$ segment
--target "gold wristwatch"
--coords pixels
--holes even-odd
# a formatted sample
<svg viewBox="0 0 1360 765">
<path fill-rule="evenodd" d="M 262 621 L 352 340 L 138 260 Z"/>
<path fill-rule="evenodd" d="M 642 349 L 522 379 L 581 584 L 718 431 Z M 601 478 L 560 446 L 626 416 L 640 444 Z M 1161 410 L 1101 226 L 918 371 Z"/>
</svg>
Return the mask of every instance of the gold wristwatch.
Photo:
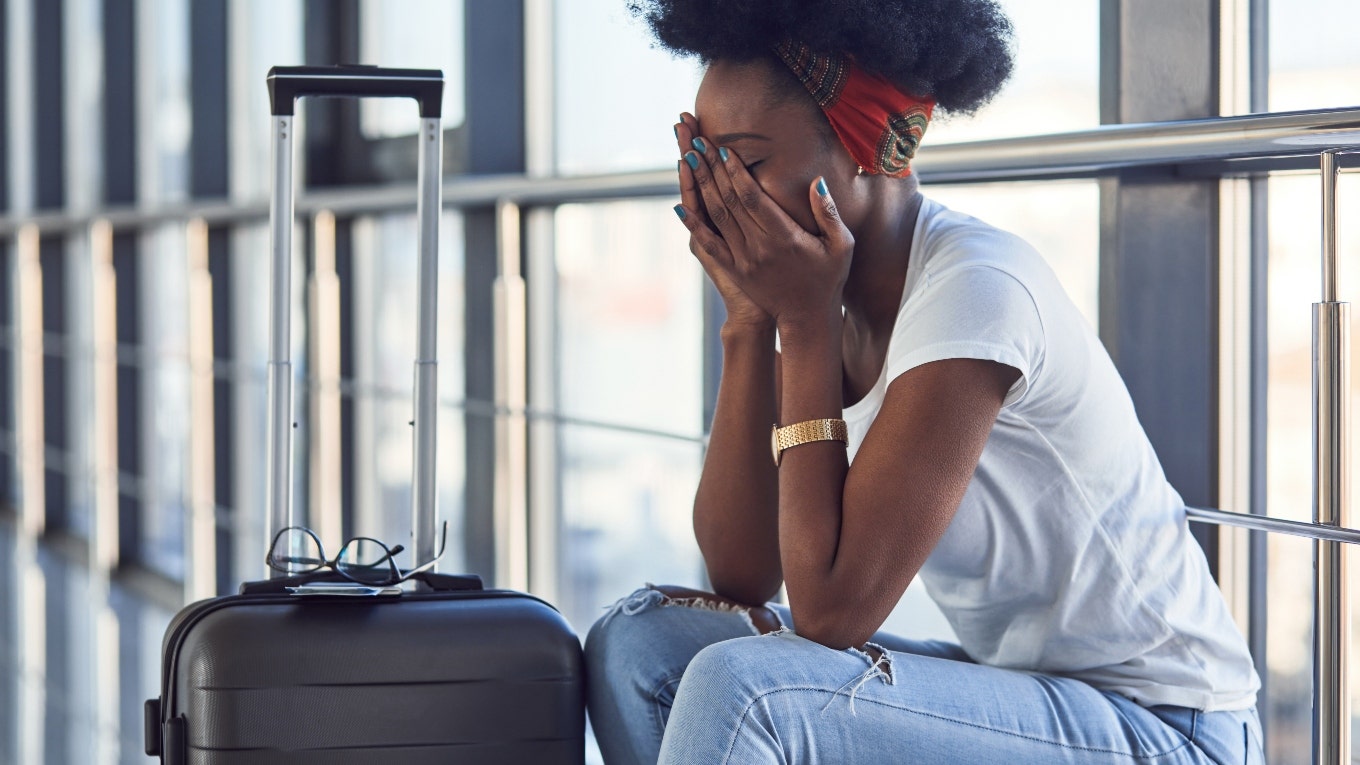
<svg viewBox="0 0 1360 765">
<path fill-rule="evenodd" d="M 848 446 L 848 435 L 846 423 L 843 419 L 815 419 L 796 423 L 782 427 L 773 425 L 771 435 L 771 447 L 775 466 L 780 466 L 781 452 L 794 446 L 817 441 L 836 440 Z"/>
</svg>

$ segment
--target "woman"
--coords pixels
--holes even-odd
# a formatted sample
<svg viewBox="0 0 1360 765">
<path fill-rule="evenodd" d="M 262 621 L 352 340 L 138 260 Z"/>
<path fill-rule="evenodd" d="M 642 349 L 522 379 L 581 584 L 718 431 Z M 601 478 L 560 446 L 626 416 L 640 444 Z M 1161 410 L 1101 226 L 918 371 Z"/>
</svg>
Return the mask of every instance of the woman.
<svg viewBox="0 0 1360 765">
<path fill-rule="evenodd" d="M 679 216 L 695 255 L 725 301 L 723 378 L 693 514 L 713 593 L 647 586 L 622 601 L 591 630 L 586 646 L 593 726 L 607 763 L 1139 763 L 1261 763 L 1253 663 L 1187 527 L 1183 502 L 1168 483 L 1108 355 L 1038 254 L 1022 241 L 923 197 L 908 163 L 935 108 L 966 115 L 990 99 L 1010 73 L 1009 24 L 992 0 L 891 0 L 823 3 L 656 0 L 634 4 L 666 48 L 707 64 L 694 109 L 674 127 L 681 148 Z M 917 642 L 875 632 L 917 575 L 948 618 L 961 645 Z M 789 607 L 767 604 L 784 584 Z"/>
</svg>

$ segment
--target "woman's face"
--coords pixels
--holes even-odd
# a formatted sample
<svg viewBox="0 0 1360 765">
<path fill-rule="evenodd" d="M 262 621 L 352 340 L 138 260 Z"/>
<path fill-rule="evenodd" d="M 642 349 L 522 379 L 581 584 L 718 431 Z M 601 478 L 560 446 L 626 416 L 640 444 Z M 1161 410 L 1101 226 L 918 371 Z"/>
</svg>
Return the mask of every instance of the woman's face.
<svg viewBox="0 0 1360 765">
<path fill-rule="evenodd" d="M 809 232 L 820 233 L 809 203 L 809 187 L 818 175 L 824 176 L 842 217 L 852 232 L 858 219 L 856 203 L 849 191 L 858 167 L 835 136 L 821 111 L 810 97 L 789 87 L 800 87 L 773 59 L 739 63 L 715 60 L 707 69 L 696 96 L 695 112 L 701 135 L 716 146 L 724 146 L 736 153 L 756 181 L 789 216 Z"/>
</svg>

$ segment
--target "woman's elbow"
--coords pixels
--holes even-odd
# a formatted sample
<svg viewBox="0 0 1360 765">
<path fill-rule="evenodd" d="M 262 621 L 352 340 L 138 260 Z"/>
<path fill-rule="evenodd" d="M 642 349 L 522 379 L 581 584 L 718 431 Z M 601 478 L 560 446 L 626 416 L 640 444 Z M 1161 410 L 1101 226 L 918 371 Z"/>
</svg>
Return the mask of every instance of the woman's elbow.
<svg viewBox="0 0 1360 765">
<path fill-rule="evenodd" d="M 868 620 L 857 618 L 857 614 L 841 607 L 833 606 L 809 609 L 803 609 L 793 604 L 791 609 L 796 632 L 799 636 L 833 649 L 840 650 L 850 647 L 860 648 L 873 637 L 875 628 L 867 624 Z"/>
<path fill-rule="evenodd" d="M 761 606 L 772 600 L 778 593 L 782 580 L 778 574 L 771 575 L 767 572 L 754 571 L 749 567 L 725 567 L 709 562 L 706 567 L 710 584 L 713 592 L 726 598 L 751 606 Z"/>
</svg>

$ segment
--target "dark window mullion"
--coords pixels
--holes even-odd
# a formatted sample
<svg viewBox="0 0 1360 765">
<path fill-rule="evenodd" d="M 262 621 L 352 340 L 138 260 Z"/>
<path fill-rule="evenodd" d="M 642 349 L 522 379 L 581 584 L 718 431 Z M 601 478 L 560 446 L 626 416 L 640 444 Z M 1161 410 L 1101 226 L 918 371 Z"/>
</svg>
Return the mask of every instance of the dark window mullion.
<svg viewBox="0 0 1360 765">
<path fill-rule="evenodd" d="M 228 4 L 226 0 L 194 0 L 189 7 L 191 136 L 190 151 L 190 195 L 196 199 L 223 199 L 229 196 L 229 117 Z M 232 335 L 230 262 L 231 232 L 227 226 L 213 226 L 208 229 L 208 267 L 212 282 L 212 313 L 214 361 L 227 363 L 234 357 L 235 345 Z M 231 513 L 236 512 L 232 386 L 229 377 L 216 377 L 213 388 L 214 476 L 215 504 Z M 235 590 L 232 578 L 233 544 L 232 523 L 220 516 L 216 528 L 216 592 L 225 593 Z"/>
<path fill-rule="evenodd" d="M 136 354 L 141 342 L 137 234 L 125 231 L 112 235 L 112 264 L 116 277 L 115 304 L 116 341 L 118 348 L 116 371 L 117 468 L 119 475 L 118 515 L 119 561 L 134 564 L 141 556 L 142 509 L 140 480 L 143 458 L 140 442 L 143 423 L 140 390 L 145 377 Z M 103 102 L 103 203 L 108 206 L 131 206 L 137 202 L 138 171 L 136 97 L 136 5 L 134 0 L 105 0 L 103 12 L 104 97 Z"/>
<path fill-rule="evenodd" d="M 1100 335 L 1122 376 L 1170 482 L 1190 505 L 1216 507 L 1219 499 L 1218 387 L 1219 383 L 1219 181 L 1178 177 L 1169 171 L 1134 171 L 1101 181 Z M 1219 103 L 1218 3 L 1212 0 L 1149 4 L 1135 0 L 1103 0 L 1101 7 L 1101 122 L 1107 124 L 1191 119 L 1217 116 Z M 1192 532 L 1203 548 L 1215 579 L 1218 571 L 1218 528 L 1194 523 Z"/>
<path fill-rule="evenodd" d="M 337 218 L 335 226 L 335 267 L 340 286 L 340 339 L 340 379 L 346 383 L 353 382 L 357 376 L 354 364 L 356 338 L 354 327 L 355 300 L 353 228 L 355 217 Z M 346 539 L 356 535 L 356 505 L 357 487 L 356 452 L 354 443 L 355 429 L 355 395 L 345 391 L 341 396 L 340 414 L 341 454 L 341 525 L 342 537 Z"/>
<path fill-rule="evenodd" d="M 465 3 L 465 71 L 480 73 L 466 81 L 466 109 L 467 173 L 522 173 L 526 170 L 524 60 L 523 49 L 524 5 L 522 0 L 491 3 Z M 465 397 L 471 404 L 495 400 L 494 372 L 495 326 L 492 292 L 497 273 L 497 221 L 494 207 L 464 210 L 465 256 L 464 351 Z M 494 582 L 496 541 L 494 531 L 495 421 L 472 405 L 465 419 L 466 469 L 464 545 L 468 568 Z"/>
<path fill-rule="evenodd" d="M 43 388 L 44 439 L 47 456 L 45 460 L 46 526 L 52 530 L 64 530 L 70 524 L 69 455 L 70 437 L 67 419 L 67 380 L 70 365 L 66 354 L 69 343 L 66 291 L 66 239 L 61 236 L 42 236 L 39 245 L 39 261 L 42 270 Z M 65 206 L 65 85 L 64 4 L 57 2 L 34 2 L 32 6 L 34 53 L 33 114 L 35 177 L 34 199 L 39 210 L 60 212 Z"/>
<path fill-rule="evenodd" d="M 59 236 L 43 236 L 39 245 L 42 272 L 43 398 L 44 439 L 46 452 L 44 460 L 45 472 L 46 529 L 53 531 L 65 531 L 71 526 L 70 489 L 72 457 L 68 405 L 71 341 L 68 323 L 66 240 Z"/>
</svg>

